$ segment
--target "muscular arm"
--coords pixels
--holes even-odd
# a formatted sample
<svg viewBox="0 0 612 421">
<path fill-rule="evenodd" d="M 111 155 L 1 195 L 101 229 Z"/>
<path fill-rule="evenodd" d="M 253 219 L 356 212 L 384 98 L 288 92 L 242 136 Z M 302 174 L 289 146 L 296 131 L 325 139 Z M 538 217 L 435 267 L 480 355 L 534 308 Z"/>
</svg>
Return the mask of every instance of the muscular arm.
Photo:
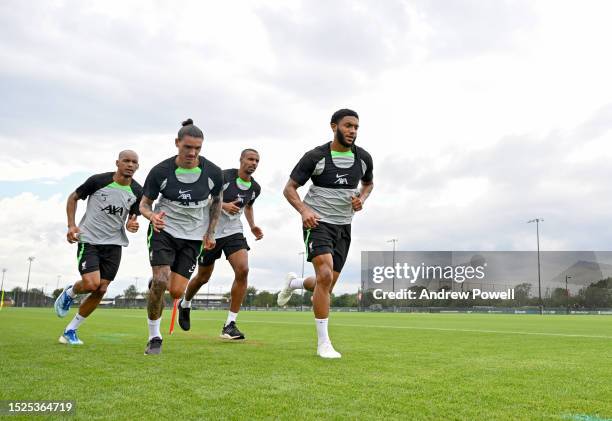
<svg viewBox="0 0 612 421">
<path fill-rule="evenodd" d="M 255 224 L 254 217 L 254 213 L 253 206 L 251 205 L 247 205 L 244 210 L 245 215 L 250 227 L 251 231 L 256 238 L 256 240 L 261 240 L 259 239 L 263 238 L 263 233 L 261 229 Z"/>
<path fill-rule="evenodd" d="M 154 201 L 151 199 L 145 196 L 143 196 L 140 202 L 139 208 L 140 212 L 145 218 L 150 220 L 153 213 L 153 211 L 152 206 Z"/>
<path fill-rule="evenodd" d="M 69 196 L 67 200 L 66 210 L 67 218 L 67 222 L 68 228 L 76 226 L 75 220 L 75 216 L 78 202 L 79 198 L 76 192 L 72 192 Z"/>
<path fill-rule="evenodd" d="M 362 202 L 362 203 L 366 201 L 370 194 L 373 189 L 373 183 L 372 181 L 368 182 L 367 183 L 362 181 L 361 183 L 360 194 L 359 196 Z"/>
<path fill-rule="evenodd" d="M 352 207 L 355 212 L 361 211 L 364 203 L 368 197 L 373 188 L 373 181 L 365 182 L 362 181 L 362 184 L 358 196 L 352 196 L 351 201 Z"/>
<path fill-rule="evenodd" d="M 255 226 L 256 226 L 254 219 L 254 213 L 253 206 L 249 205 L 246 205 L 244 209 L 244 213 L 247 221 L 251 229 Z"/>
<path fill-rule="evenodd" d="M 300 187 L 298 183 L 291 179 L 289 179 L 283 191 L 284 196 L 293 207 L 301 214 L 304 210 L 308 208 L 302 201 L 297 192 L 297 189 Z"/>
<path fill-rule="evenodd" d="M 301 214 L 303 225 L 307 228 L 313 228 L 318 225 L 318 221 L 321 217 L 306 205 L 300 198 L 296 188 L 300 187 L 298 183 L 292 179 L 289 179 L 283 191 L 284 195 L 290 204 Z"/>
<path fill-rule="evenodd" d="M 222 206 L 222 200 L 223 192 L 221 191 L 218 196 L 213 196 L 209 211 L 209 225 L 205 237 L 207 237 L 214 240 L 216 227 L 219 219 Z"/>
<path fill-rule="evenodd" d="M 67 235 L 67 241 L 70 243 L 74 243 L 78 241 L 79 229 L 76 225 L 75 221 L 75 217 L 77 205 L 79 199 L 78 195 L 75 191 L 68 196 L 66 208 L 68 230 Z"/>
<path fill-rule="evenodd" d="M 155 231 L 158 232 L 165 228 L 165 224 L 164 219 L 165 214 L 163 211 L 158 213 L 154 213 L 152 207 L 154 200 L 148 197 L 143 195 L 139 207 L 140 213 L 151 222 Z"/>
</svg>

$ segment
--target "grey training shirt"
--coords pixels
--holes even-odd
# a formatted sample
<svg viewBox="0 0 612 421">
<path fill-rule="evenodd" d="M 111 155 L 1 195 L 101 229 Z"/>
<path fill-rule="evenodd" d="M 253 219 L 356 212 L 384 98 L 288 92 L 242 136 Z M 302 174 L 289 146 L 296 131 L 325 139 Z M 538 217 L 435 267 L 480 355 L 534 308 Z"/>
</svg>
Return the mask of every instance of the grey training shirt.
<svg viewBox="0 0 612 421">
<path fill-rule="evenodd" d="M 92 175 L 80 186 L 75 190 L 79 199 L 87 199 L 87 208 L 85 214 L 78 225 L 80 231 L 79 242 L 97 245 L 114 245 L 127 246 L 129 242 L 125 230 L 125 223 L 129 215 L 139 215 L 139 203 L 142 196 L 142 187 L 133 179 L 129 186 L 120 185 L 113 180 L 113 172 Z"/>
<path fill-rule="evenodd" d="M 353 145 L 350 151 L 343 152 L 331 151 L 331 141 L 307 152 L 300 160 L 291 173 L 290 178 L 302 186 L 311 178 L 312 184 L 304 199 L 304 203 L 310 207 L 322 217 L 320 221 L 332 224 L 341 225 L 350 224 L 354 214 L 350 197 L 358 194 L 359 181 L 368 182 L 373 181 L 373 165 L 371 155 L 362 148 Z"/>
</svg>

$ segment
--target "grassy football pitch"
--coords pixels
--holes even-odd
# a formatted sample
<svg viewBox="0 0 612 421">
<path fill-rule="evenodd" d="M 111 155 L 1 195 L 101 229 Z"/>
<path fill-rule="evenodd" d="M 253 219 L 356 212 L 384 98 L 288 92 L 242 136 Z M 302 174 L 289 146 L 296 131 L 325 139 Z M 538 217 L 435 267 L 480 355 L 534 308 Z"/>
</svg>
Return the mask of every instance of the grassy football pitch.
<svg viewBox="0 0 612 421">
<path fill-rule="evenodd" d="M 316 334 L 311 312 L 241 312 L 237 323 L 248 339 L 242 342 L 227 342 L 218 338 L 226 313 L 219 311 L 192 311 L 192 331 L 183 333 L 177 325 L 174 335 L 168 335 L 170 312 L 166 309 L 162 323 L 164 336 L 162 356 L 143 356 L 147 335 L 145 310 L 97 310 L 78 330 L 85 345 L 71 348 L 56 341 L 75 309 L 64 319 L 57 318 L 51 309 L 4 309 L 0 313 L 0 354 L 2 382 L 0 400 L 76 400 L 76 419 L 387 419 L 479 420 L 599 420 L 612 418 L 612 316 L 561 316 L 444 314 L 333 313 L 330 318 L 330 333 L 336 349 L 344 355 L 341 360 L 323 360 L 315 356 Z"/>
</svg>

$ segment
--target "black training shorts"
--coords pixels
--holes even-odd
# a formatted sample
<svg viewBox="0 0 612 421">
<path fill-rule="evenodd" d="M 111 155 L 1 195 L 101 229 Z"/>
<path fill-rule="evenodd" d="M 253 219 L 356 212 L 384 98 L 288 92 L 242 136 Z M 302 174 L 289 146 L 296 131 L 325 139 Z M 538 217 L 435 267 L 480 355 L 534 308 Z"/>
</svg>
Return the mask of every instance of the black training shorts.
<svg viewBox="0 0 612 421">
<path fill-rule="evenodd" d="M 171 271 L 189 279 L 195 269 L 197 258 L 202 249 L 202 240 L 177 239 L 164 231 L 156 232 L 150 224 L 147 240 L 148 240 L 149 258 L 151 266 L 155 266 L 170 265 Z"/>
<path fill-rule="evenodd" d="M 319 255 L 330 253 L 333 259 L 333 270 L 336 272 L 341 272 L 346 260 L 350 246 L 351 238 L 351 224 L 339 225 L 331 224 L 323 222 L 319 222 L 317 227 L 309 229 L 303 228 L 303 234 L 307 256 L 307 261 L 311 262 L 313 258 Z"/>
<path fill-rule="evenodd" d="M 209 266 L 222 256 L 222 250 L 227 259 L 232 254 L 242 249 L 250 250 L 246 239 L 242 233 L 238 233 L 216 239 L 216 244 L 214 250 L 203 250 L 198 259 L 199 266 Z"/>
<path fill-rule="evenodd" d="M 122 246 L 118 245 L 95 245 L 87 243 L 79 243 L 77 250 L 77 259 L 78 269 L 81 275 L 82 275 L 100 270 L 100 278 L 109 281 L 113 281 L 118 271 L 121 259 L 122 250 Z"/>
</svg>

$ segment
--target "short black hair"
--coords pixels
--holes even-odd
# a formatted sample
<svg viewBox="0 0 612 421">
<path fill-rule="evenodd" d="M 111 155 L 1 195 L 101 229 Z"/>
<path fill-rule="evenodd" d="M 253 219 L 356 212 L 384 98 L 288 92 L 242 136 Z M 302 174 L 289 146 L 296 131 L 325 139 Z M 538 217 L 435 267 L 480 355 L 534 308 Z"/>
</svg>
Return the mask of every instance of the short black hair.
<svg viewBox="0 0 612 421">
<path fill-rule="evenodd" d="M 194 125 L 193 120 L 190 118 L 182 122 L 182 126 L 178 133 L 178 139 L 181 140 L 185 136 L 190 136 L 195 138 L 199 138 L 203 139 L 203 133 L 200 128 Z"/>
<path fill-rule="evenodd" d="M 358 114 L 354 111 L 350 109 L 341 109 L 337 111 L 332 115 L 330 123 L 332 124 L 336 124 L 343 118 L 348 116 L 352 116 L 358 119 L 360 119 L 359 118 Z"/>
<path fill-rule="evenodd" d="M 251 152 L 257 153 L 259 156 L 259 152 L 257 150 L 250 148 L 245 148 L 241 153 L 240 158 L 243 158 L 246 153 Z"/>
</svg>

